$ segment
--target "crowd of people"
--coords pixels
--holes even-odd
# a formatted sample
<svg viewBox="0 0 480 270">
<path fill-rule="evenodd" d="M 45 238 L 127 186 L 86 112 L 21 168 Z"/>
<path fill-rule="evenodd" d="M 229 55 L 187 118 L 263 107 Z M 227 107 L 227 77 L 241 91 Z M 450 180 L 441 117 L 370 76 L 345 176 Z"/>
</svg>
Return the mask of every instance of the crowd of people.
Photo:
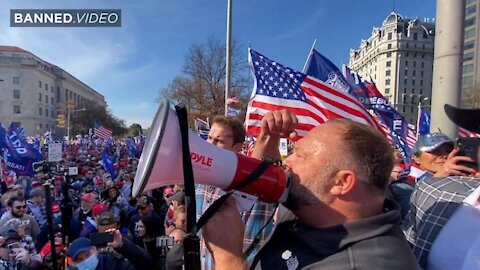
<svg viewBox="0 0 480 270">
<path fill-rule="evenodd" d="M 479 269 L 478 255 L 480 219 L 478 169 L 464 163 L 477 161 L 459 154 L 453 140 L 444 134 L 434 133 L 419 137 L 413 151 L 412 164 L 404 164 L 383 135 L 370 127 L 344 119 L 335 119 L 315 128 L 295 144 L 291 154 L 282 161 L 291 180 L 288 199 L 283 204 L 269 204 L 257 201 L 247 210 L 239 212 L 234 199 L 230 197 L 199 233 L 201 269 Z M 138 157 L 130 154 L 123 139 L 113 142 L 95 143 L 91 140 L 70 141 L 65 146 L 62 161 L 44 164 L 32 177 L 14 175 L 4 165 L 0 187 L 2 207 L 0 221 L 0 269 L 96 269 L 184 269 L 183 242 L 186 232 L 185 192 L 182 185 L 165 186 L 133 199 L 132 188 L 139 161 Z M 262 121 L 261 131 L 250 156 L 257 159 L 280 159 L 278 148 L 280 138 L 294 136 L 297 123 L 296 115 L 285 110 L 267 112 Z M 229 151 L 242 152 L 245 148 L 245 129 L 239 120 L 221 116 L 213 119 L 207 142 Z M 211 204 L 226 192 L 218 188 L 196 184 L 197 219 L 201 216 Z M 457 115 L 452 116 L 453 121 L 475 132 L 480 118 L 464 122 L 465 115 L 471 116 L 473 112 L 456 109 Z M 106 169 L 102 155 L 104 151 L 115 154 L 115 175 Z M 77 167 L 78 174 L 68 174 L 67 167 Z M 463 230 L 469 230 L 469 236 L 453 237 Z M 453 248 L 450 243 L 455 243 L 461 248 Z"/>
</svg>

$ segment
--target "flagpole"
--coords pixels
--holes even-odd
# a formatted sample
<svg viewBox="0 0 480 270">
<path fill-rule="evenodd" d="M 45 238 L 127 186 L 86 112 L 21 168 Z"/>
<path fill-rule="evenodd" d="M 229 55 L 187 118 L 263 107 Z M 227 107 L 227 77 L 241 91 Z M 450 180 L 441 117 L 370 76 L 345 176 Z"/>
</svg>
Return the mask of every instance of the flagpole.
<svg viewBox="0 0 480 270">
<path fill-rule="evenodd" d="M 228 101 L 227 103 L 229 91 L 230 86 L 231 66 L 230 59 L 231 61 L 231 42 L 232 20 L 232 0 L 227 0 L 227 23 L 226 44 L 226 68 L 225 89 L 225 116 L 227 116 L 228 112 Z"/>
<path fill-rule="evenodd" d="M 317 39 L 315 39 L 310 50 L 308 55 L 306 61 L 302 70 L 302 73 L 305 73 L 306 72 L 306 68 L 311 58 L 310 57 L 316 44 Z"/>
<path fill-rule="evenodd" d="M 421 99 L 420 102 L 418 104 L 418 108 L 417 112 L 418 110 L 417 121 L 417 125 L 416 129 L 417 128 L 416 136 L 417 142 L 418 140 L 418 139 L 420 131 L 420 125 L 421 109 Z"/>
</svg>

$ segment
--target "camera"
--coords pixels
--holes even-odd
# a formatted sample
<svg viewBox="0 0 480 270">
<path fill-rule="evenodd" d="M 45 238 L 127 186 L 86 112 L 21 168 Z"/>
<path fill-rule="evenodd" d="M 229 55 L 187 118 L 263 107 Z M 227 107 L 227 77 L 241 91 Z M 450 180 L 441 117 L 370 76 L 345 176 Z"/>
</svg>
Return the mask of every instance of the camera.
<svg viewBox="0 0 480 270">
<path fill-rule="evenodd" d="M 173 246 L 174 245 L 174 241 L 173 237 L 166 236 L 156 237 L 156 246 L 159 247 L 165 247 L 169 248 Z"/>
</svg>

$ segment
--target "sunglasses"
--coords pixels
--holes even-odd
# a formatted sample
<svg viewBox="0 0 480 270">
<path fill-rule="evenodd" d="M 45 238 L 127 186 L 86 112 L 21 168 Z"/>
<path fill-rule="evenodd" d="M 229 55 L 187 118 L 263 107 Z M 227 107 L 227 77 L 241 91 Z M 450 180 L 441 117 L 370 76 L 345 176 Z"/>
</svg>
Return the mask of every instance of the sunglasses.
<svg viewBox="0 0 480 270">
<path fill-rule="evenodd" d="M 18 206 L 13 207 L 16 209 L 26 209 L 26 205 L 22 205 Z"/>
</svg>

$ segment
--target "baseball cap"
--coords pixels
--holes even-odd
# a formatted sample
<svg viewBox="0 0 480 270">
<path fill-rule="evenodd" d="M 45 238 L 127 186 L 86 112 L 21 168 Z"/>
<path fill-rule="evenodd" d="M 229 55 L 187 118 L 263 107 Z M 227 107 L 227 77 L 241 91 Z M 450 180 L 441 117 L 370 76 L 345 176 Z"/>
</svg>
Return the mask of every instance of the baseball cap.
<svg viewBox="0 0 480 270">
<path fill-rule="evenodd" d="M 30 198 L 36 197 L 38 196 L 45 197 L 45 195 L 44 191 L 38 188 L 35 188 L 31 190 L 30 194 Z"/>
<path fill-rule="evenodd" d="M 108 206 L 104 204 L 99 203 L 99 204 L 94 205 L 92 208 L 92 214 L 93 216 L 97 216 L 104 212 L 108 210 Z"/>
<path fill-rule="evenodd" d="M 21 238 L 17 231 L 13 229 L 9 229 L 0 233 L 0 235 L 4 237 L 5 241 L 6 242 L 10 240 L 16 240 L 20 241 L 21 239 Z"/>
<path fill-rule="evenodd" d="M 415 155 L 421 152 L 430 152 L 435 150 L 441 146 L 445 144 L 449 144 L 453 147 L 454 143 L 452 139 L 446 135 L 442 133 L 432 133 L 428 134 L 419 136 L 417 141 L 414 146 L 411 152 Z"/>
<path fill-rule="evenodd" d="M 183 191 L 179 191 L 177 192 L 169 198 L 172 201 L 176 201 L 180 203 L 182 205 L 186 204 L 185 203 L 185 193 Z"/>
<path fill-rule="evenodd" d="M 42 248 L 38 254 L 42 259 L 50 254 L 51 254 L 52 249 L 51 248 L 51 243 L 49 242 L 47 242 Z M 55 243 L 55 249 L 57 253 L 60 253 L 64 251 L 65 250 L 64 246 L 60 243 Z"/>
<path fill-rule="evenodd" d="M 480 133 L 480 109 L 463 109 L 454 107 L 448 104 L 445 104 L 444 107 L 445 112 L 452 122 L 461 127 L 475 133 Z"/>
<path fill-rule="evenodd" d="M 139 207 L 147 207 L 150 203 L 150 198 L 149 200 L 148 196 L 143 195 L 145 196 L 142 196 L 137 200 L 136 205 L 137 209 Z"/>
<path fill-rule="evenodd" d="M 94 197 L 93 193 L 86 193 L 82 195 L 81 198 L 83 201 L 90 202 L 94 199 Z"/>
<path fill-rule="evenodd" d="M 114 215 L 111 211 L 106 211 L 102 213 L 96 218 L 96 220 L 98 225 L 110 225 L 116 223 Z"/>
<path fill-rule="evenodd" d="M 88 251 L 93 247 L 89 239 L 82 237 L 73 241 L 69 248 L 67 253 L 69 257 L 71 257 L 74 261 L 76 257 L 77 256 L 83 252 Z"/>
<path fill-rule="evenodd" d="M 105 180 L 104 182 L 103 178 L 97 178 L 96 183 L 96 185 L 101 185 L 105 184 Z"/>
</svg>

